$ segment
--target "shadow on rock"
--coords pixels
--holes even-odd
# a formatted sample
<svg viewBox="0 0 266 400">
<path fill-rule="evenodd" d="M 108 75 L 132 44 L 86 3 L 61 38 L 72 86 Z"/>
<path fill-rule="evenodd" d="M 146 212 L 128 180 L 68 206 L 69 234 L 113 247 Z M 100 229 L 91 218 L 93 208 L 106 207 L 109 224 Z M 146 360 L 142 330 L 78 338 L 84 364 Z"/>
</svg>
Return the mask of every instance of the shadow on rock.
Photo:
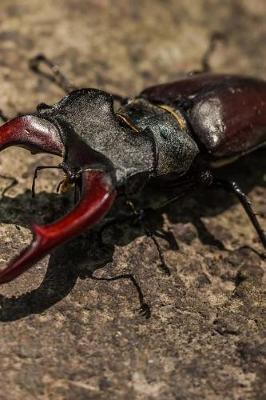
<svg viewBox="0 0 266 400">
<path fill-rule="evenodd" d="M 30 292 L 20 296 L 10 298 L 0 295 L 0 321 L 4 322 L 17 320 L 32 314 L 37 314 L 41 313 L 65 297 L 73 288 L 78 278 L 92 278 L 95 271 L 112 261 L 115 245 L 126 245 L 136 238 L 144 234 L 143 226 L 139 226 L 124 222 L 107 228 L 108 240 L 108 245 L 103 245 L 99 239 L 99 227 L 94 229 L 82 235 L 57 249 L 51 254 L 46 274 L 40 286 Z M 236 202 L 235 198 L 221 191 L 210 190 L 206 192 L 198 190 L 181 201 L 166 207 L 163 211 L 172 223 L 180 222 L 182 223 L 193 222 L 198 232 L 199 237 L 203 243 L 216 246 L 224 250 L 223 244 L 210 233 L 201 221 L 201 217 L 217 215 Z M 4 197 L 1 202 L 0 221 L 6 223 L 13 223 L 23 226 L 28 226 L 29 219 L 34 215 L 34 219 L 41 223 L 48 223 L 58 218 L 63 214 L 62 210 L 71 209 L 71 202 L 69 198 L 47 193 L 38 194 L 36 199 L 32 200 L 30 192 L 26 191 L 25 193 L 14 198 Z M 254 185 L 265 186 L 263 179 L 263 165 L 265 168 L 265 152 L 260 151 L 221 171 L 225 175 L 237 181 L 247 194 Z M 178 246 L 174 236 L 170 233 L 163 230 L 163 214 L 158 211 L 153 216 L 151 225 L 154 232 L 157 232 L 157 236 L 166 241 L 170 249 L 177 250 Z M 113 209 L 113 214 L 121 210 L 121 200 Z M 148 189 L 146 197 L 153 193 L 154 199 L 158 194 L 152 189 Z"/>
</svg>

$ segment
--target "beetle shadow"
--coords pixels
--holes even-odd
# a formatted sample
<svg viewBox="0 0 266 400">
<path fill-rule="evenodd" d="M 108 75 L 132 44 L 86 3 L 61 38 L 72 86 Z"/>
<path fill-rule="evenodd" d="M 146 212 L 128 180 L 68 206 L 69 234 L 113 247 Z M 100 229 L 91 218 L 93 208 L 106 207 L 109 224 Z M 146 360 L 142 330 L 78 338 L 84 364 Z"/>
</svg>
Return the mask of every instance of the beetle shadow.
<svg viewBox="0 0 266 400">
<path fill-rule="evenodd" d="M 1 309 L 0 310 L 0 321 L 5 322 L 18 320 L 33 314 L 39 314 L 43 312 L 66 297 L 74 287 L 79 277 L 85 278 L 81 275 L 79 266 L 87 262 L 87 276 L 89 276 L 99 267 L 104 265 L 113 258 L 111 254 L 105 254 L 105 256 L 97 266 L 87 258 L 88 255 L 85 246 L 81 250 L 79 237 L 55 250 L 50 256 L 46 273 L 39 287 L 19 296 L 14 296 L 10 297 L 1 295 L 0 300 Z"/>
<path fill-rule="evenodd" d="M 108 263 L 112 262 L 115 245 L 124 246 L 136 238 L 144 234 L 143 227 L 132 227 L 128 224 L 123 224 L 122 229 L 120 225 L 112 229 L 112 234 L 108 236 L 108 245 L 102 246 L 99 242 L 98 229 L 94 229 L 82 235 L 68 243 L 54 250 L 50 257 L 46 273 L 40 286 L 25 294 L 15 297 L 0 295 L 0 321 L 4 322 L 17 320 L 33 314 L 40 314 L 61 300 L 69 294 L 75 285 L 78 278 L 84 279 L 92 277 L 94 272 Z M 204 244 L 211 245 L 224 249 L 223 245 L 210 233 L 201 220 L 202 217 L 211 217 L 219 214 L 237 202 L 235 198 L 220 190 L 211 190 L 205 191 L 201 190 L 193 193 L 181 201 L 168 206 L 163 210 L 171 223 L 183 223 L 192 222 L 197 229 L 199 238 Z M 15 223 L 20 226 L 28 226 L 29 216 L 37 213 L 43 217 L 41 223 L 48 223 L 60 216 L 62 209 L 69 208 L 71 203 L 69 199 L 54 194 L 40 193 L 32 201 L 30 190 L 14 198 L 4 197 L 1 202 L 0 213 L 0 223 Z M 241 160 L 234 165 L 222 169 L 221 173 L 230 177 L 238 182 L 247 194 L 255 185 L 265 187 L 266 183 L 263 178 L 263 166 L 265 166 L 265 152 L 259 151 Z M 152 222 L 153 229 L 159 232 L 160 237 L 166 240 L 170 249 L 177 250 L 179 246 L 172 234 L 163 230 L 163 212 L 157 212 Z M 193 203 L 198 205 L 190 208 Z M 152 196 L 156 196 L 155 191 Z M 126 229 L 126 233 L 122 230 Z"/>
<path fill-rule="evenodd" d="M 106 247 L 104 255 L 99 256 L 100 251 L 96 249 L 97 233 L 93 230 L 78 237 L 56 249 L 51 254 L 48 263 L 47 271 L 39 287 L 19 296 L 5 296 L 0 294 L 0 321 L 4 322 L 17 320 L 32 314 L 37 314 L 41 313 L 67 296 L 73 288 L 78 278 L 82 276 L 83 265 L 86 264 L 86 270 L 87 276 L 92 275 L 95 270 L 101 266 L 112 260 L 112 252 L 110 246 Z M 0 211 L 0 223 L 14 224 L 19 232 L 23 226 L 29 228 L 29 221 L 33 219 L 36 223 L 47 224 L 61 217 L 69 209 L 73 207 L 73 202 L 71 198 L 66 195 L 62 196 L 44 192 L 37 194 L 33 200 L 31 191 L 27 191 L 13 198 L 6 196 L 2 197 Z M 93 249 L 87 244 L 94 243 Z M 34 274 L 34 266 L 32 271 Z"/>
<path fill-rule="evenodd" d="M 175 204 L 171 205 L 167 208 L 166 212 L 171 223 L 192 223 L 196 228 L 200 241 L 204 244 L 216 247 L 221 250 L 226 250 L 224 244 L 213 235 L 207 228 L 202 220 L 202 217 L 214 217 L 220 214 L 239 202 L 235 195 L 227 192 L 223 189 L 209 188 L 207 189 L 198 187 L 191 196 L 187 196 L 182 202 L 182 208 Z M 255 187 L 266 187 L 265 172 L 264 174 L 266 164 L 265 159 L 266 153 L 266 149 L 261 149 L 256 152 L 250 154 L 240 159 L 236 162 L 214 171 L 217 177 L 227 180 L 229 176 L 231 181 L 235 181 L 246 195 L 249 196 L 249 192 Z M 232 230 L 238 222 L 236 219 L 232 224 Z M 252 205 L 254 211 L 256 212 L 256 205 L 254 202 Z M 251 230 L 253 228 L 251 222 L 250 223 Z M 243 213 L 245 213 L 243 208 Z"/>
</svg>

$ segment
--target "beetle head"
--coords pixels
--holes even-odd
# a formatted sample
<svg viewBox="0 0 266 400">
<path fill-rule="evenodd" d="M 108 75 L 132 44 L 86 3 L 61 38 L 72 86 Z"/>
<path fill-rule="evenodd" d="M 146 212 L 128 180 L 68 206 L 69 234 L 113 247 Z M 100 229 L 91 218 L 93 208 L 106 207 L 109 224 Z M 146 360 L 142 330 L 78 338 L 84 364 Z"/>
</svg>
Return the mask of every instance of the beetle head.
<svg viewBox="0 0 266 400">
<path fill-rule="evenodd" d="M 31 245 L 24 249 L 21 254 L 10 262 L 5 269 L 0 270 L 0 283 L 5 283 L 10 281 L 30 267 L 54 248 L 82 232 L 85 229 L 93 225 L 102 218 L 111 206 L 116 194 L 115 187 L 115 182 L 111 173 L 111 167 L 108 160 L 90 147 L 71 129 L 71 125 L 62 120 L 52 118 L 52 113 L 40 113 L 36 115 L 27 115 L 13 119 L 0 127 L 0 150 L 12 145 L 17 145 L 25 148 L 34 153 L 42 152 L 64 156 L 63 170 L 68 174 L 68 178 L 77 185 L 80 192 L 80 201 L 73 210 L 60 220 L 46 226 L 32 225 L 34 236 Z"/>
<path fill-rule="evenodd" d="M 39 110 L 39 116 L 51 122 L 57 127 L 65 147 L 65 162 L 73 168 L 77 168 L 83 165 L 100 165 L 113 174 L 118 185 L 123 185 L 131 176 L 139 174 L 143 176 L 153 170 L 154 164 L 154 144 L 151 137 L 142 132 L 142 134 L 134 132 L 131 127 L 123 122 L 114 111 L 112 95 L 97 89 L 81 89 L 73 92 L 64 98 L 58 103 L 50 107 L 45 106 L 44 108 Z"/>
</svg>

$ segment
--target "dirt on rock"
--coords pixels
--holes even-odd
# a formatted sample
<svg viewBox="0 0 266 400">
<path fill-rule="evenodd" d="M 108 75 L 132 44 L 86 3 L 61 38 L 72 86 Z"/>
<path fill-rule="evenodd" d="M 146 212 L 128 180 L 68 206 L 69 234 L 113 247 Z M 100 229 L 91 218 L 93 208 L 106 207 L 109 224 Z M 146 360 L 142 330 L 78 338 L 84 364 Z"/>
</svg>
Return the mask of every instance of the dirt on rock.
<svg viewBox="0 0 266 400">
<path fill-rule="evenodd" d="M 96 229 L 58 249 L 12 283 L 0 287 L 0 400 L 34 399 L 69 400 L 107 399 L 148 400 L 262 400 L 266 398 L 265 283 L 265 260 L 260 255 L 263 250 L 247 217 L 235 199 L 221 191 L 199 191 L 155 214 L 152 222 L 171 274 L 167 275 L 162 271 L 154 241 L 146 236 L 141 226 L 125 223 L 105 229 L 101 244 Z M 202 56 L 207 49 L 210 35 L 215 31 L 222 32 L 227 39 L 219 44 L 211 59 L 213 71 L 246 74 L 266 78 L 266 6 L 264 0 L 230 0 L 165 1 L 155 0 L 132 1 L 104 0 L 65 0 L 40 2 L 36 0 L 2 0 L 0 7 L 0 78 L 1 86 L 0 109 L 10 117 L 34 110 L 38 103 L 53 104 L 64 95 L 63 91 L 50 81 L 33 73 L 28 66 L 29 59 L 39 53 L 44 53 L 59 65 L 76 87 L 94 87 L 124 95 L 136 95 L 145 87 L 177 78 L 180 73 L 199 69 Z M 43 171 L 38 178 L 36 199 L 32 199 L 30 191 L 34 169 L 39 165 L 57 165 L 59 158 L 43 155 L 33 156 L 23 149 L 9 148 L 0 154 L 0 186 L 3 190 L 11 181 L 5 177 L 17 177 L 18 183 L 1 198 L 0 217 L 0 245 L 2 266 L 31 240 L 30 223 L 33 219 L 43 223 L 53 220 L 71 206 L 71 198 L 56 195 L 55 188 L 62 175 L 55 170 Z M 265 152 L 260 150 L 221 172 L 238 181 L 248 194 L 266 230 L 266 173 Z M 151 318 L 147 319 L 139 313 L 139 294 L 131 279 L 108 281 L 91 279 L 114 277 L 132 273 L 151 309 Z M 153 188 L 152 198 L 158 195 Z"/>
</svg>

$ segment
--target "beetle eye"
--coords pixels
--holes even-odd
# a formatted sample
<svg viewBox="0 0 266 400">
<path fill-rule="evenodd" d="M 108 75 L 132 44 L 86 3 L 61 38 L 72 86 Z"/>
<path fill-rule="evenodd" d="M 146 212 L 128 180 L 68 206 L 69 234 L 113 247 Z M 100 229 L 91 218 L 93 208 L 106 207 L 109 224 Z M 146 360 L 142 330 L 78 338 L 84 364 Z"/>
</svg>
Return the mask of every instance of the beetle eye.
<svg viewBox="0 0 266 400">
<path fill-rule="evenodd" d="M 162 138 L 166 140 L 168 137 L 168 131 L 167 130 L 162 128 L 160 131 L 160 134 Z"/>
</svg>

